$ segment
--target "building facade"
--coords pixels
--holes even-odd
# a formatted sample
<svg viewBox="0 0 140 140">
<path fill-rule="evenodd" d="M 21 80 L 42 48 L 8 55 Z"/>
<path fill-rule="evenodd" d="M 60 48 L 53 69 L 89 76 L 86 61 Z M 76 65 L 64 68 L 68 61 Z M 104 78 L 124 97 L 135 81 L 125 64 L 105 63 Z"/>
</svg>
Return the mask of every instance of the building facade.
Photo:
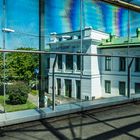
<svg viewBox="0 0 140 140">
<path fill-rule="evenodd" d="M 66 54 L 57 54 L 56 64 L 54 70 L 54 76 L 55 94 L 77 99 L 91 100 L 95 98 L 108 97 L 124 95 L 127 95 L 127 77 L 128 79 L 127 71 L 127 67 L 131 60 L 131 58 L 128 59 L 124 56 L 128 55 L 139 56 L 140 52 L 139 43 L 140 42 L 139 37 L 139 33 L 137 30 L 137 37 L 130 39 L 131 43 L 129 41 L 129 52 L 128 49 L 128 45 L 127 38 L 118 38 L 102 32 L 94 30 L 91 28 L 85 28 L 82 32 L 78 31 L 65 33 L 61 34 L 52 33 L 49 44 L 51 52 L 57 52 L 68 53 Z M 131 72 L 131 94 L 140 93 L 140 71 L 139 73 L 140 65 L 140 58 L 135 58 L 132 64 Z M 52 94 L 53 66 L 56 55 L 51 53 L 50 58 L 50 67 L 48 75 L 49 85 L 48 92 Z M 91 56 L 87 54 L 95 54 L 106 55 L 106 57 L 102 56 Z M 81 52 L 88 55 L 81 56 L 77 54 Z M 119 55 L 123 57 L 111 57 Z M 74 53 L 76 54 L 69 54 Z"/>
</svg>

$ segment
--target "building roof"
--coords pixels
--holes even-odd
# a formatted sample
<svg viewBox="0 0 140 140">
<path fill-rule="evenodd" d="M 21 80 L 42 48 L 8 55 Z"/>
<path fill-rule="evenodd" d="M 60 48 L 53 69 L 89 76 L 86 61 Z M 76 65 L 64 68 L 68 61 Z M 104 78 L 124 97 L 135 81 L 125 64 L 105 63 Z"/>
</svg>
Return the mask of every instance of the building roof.
<svg viewBox="0 0 140 140">
<path fill-rule="evenodd" d="M 99 48 L 105 49 L 108 48 L 112 48 L 125 47 L 129 47 L 127 46 L 134 47 L 139 47 L 140 45 L 140 28 L 137 28 L 136 33 L 137 35 L 134 37 L 118 37 L 114 35 L 109 35 L 111 36 L 107 39 L 103 39 L 100 45 L 99 44 Z"/>
<path fill-rule="evenodd" d="M 82 37 L 83 41 L 88 40 L 94 40 L 98 42 L 101 42 L 102 39 L 106 39 L 109 38 L 109 34 L 96 30 L 92 29 L 92 27 L 88 27 L 88 28 L 83 29 L 81 33 L 81 30 L 70 32 L 61 33 L 59 34 L 55 33 L 51 33 L 50 36 L 50 40 L 49 44 L 52 45 L 50 44 L 54 44 L 58 43 L 56 44 L 69 43 L 76 42 L 78 41 L 79 43 Z"/>
<path fill-rule="evenodd" d="M 60 33 L 60 34 L 55 33 L 51 33 L 50 36 L 50 40 L 49 44 L 51 45 L 60 44 L 70 44 L 75 42 L 79 43 L 81 39 L 81 35 L 83 39 L 83 41 L 88 40 L 93 40 L 94 42 L 98 42 L 98 48 L 102 49 L 113 48 L 128 47 L 140 47 L 140 28 L 137 28 L 136 32 L 136 36 L 132 37 L 118 37 L 114 35 L 109 34 L 99 31 L 92 29 L 92 27 L 89 27 L 82 30 L 82 35 L 80 30 L 71 32 Z"/>
</svg>

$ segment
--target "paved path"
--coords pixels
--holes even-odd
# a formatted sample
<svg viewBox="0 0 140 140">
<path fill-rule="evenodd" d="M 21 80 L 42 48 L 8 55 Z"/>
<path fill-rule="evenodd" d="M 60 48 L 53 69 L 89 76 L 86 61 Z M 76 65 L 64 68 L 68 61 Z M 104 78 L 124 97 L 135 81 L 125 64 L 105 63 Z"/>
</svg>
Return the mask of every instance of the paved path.
<svg viewBox="0 0 140 140">
<path fill-rule="evenodd" d="M 28 94 L 28 100 L 34 104 L 34 105 L 38 106 L 38 95 L 35 96 L 31 94 Z"/>
<path fill-rule="evenodd" d="M 61 96 L 57 96 L 57 94 L 55 98 L 56 98 L 56 104 L 64 104 L 73 102 L 77 102 L 78 100 L 71 98 Z M 28 94 L 28 100 L 37 106 L 38 104 L 38 99 L 39 101 L 38 96 L 39 95 L 36 95 Z M 47 94 L 47 97 L 50 99 L 52 99 L 51 95 L 52 96 L 51 94 Z"/>
<path fill-rule="evenodd" d="M 140 104 L 136 104 L 130 103 L 132 104 L 127 104 L 111 108 L 98 109 L 84 112 L 82 113 L 77 113 L 49 119 L 27 123 L 6 127 L 5 130 L 4 136 L 0 138 L 2 140 L 140 140 Z"/>
</svg>

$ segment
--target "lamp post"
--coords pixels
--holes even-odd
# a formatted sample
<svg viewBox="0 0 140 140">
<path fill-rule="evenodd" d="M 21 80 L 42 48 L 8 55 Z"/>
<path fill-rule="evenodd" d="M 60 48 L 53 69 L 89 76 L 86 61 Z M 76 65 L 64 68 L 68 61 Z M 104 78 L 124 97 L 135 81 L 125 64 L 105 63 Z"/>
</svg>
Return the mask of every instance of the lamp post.
<svg viewBox="0 0 140 140">
<path fill-rule="evenodd" d="M 38 93 L 38 78 L 39 70 L 40 69 L 36 68 L 35 67 L 34 72 L 36 80 L 36 92 Z M 39 109 L 39 97 L 37 96 L 38 97 L 37 100 L 37 106 Z M 37 95 L 38 95 L 39 94 L 37 94 Z"/>
<path fill-rule="evenodd" d="M 45 101 L 44 103 L 45 93 L 45 78 L 46 74 L 45 69 L 46 65 L 45 67 L 45 56 L 43 54 L 39 54 L 39 106 L 40 108 L 45 107 Z M 44 51 L 45 47 L 45 29 L 44 31 L 45 25 L 45 0 L 39 0 L 39 49 L 40 51 Z"/>
</svg>

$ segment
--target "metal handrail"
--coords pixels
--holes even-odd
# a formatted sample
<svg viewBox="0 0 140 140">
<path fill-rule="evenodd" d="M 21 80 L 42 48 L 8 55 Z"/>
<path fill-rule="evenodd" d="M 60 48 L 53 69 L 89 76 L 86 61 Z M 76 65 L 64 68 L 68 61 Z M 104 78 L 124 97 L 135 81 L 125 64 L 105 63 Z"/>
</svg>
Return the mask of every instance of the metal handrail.
<svg viewBox="0 0 140 140">
<path fill-rule="evenodd" d="M 76 53 L 68 52 L 56 52 L 42 51 L 38 51 L 34 50 L 36 51 L 22 50 L 6 50 L 0 49 L 1 54 L 2 53 L 6 52 L 9 53 L 7 52 L 12 53 L 27 53 L 42 54 L 60 54 L 64 55 L 62 54 L 67 55 L 77 55 L 88 56 L 92 56 L 107 57 L 118 57 L 133 58 L 140 58 L 140 55 L 136 56 L 138 55 L 117 55 L 103 54 L 89 53 L 81 53 L 77 52 L 79 53 L 74 52 Z"/>
</svg>

